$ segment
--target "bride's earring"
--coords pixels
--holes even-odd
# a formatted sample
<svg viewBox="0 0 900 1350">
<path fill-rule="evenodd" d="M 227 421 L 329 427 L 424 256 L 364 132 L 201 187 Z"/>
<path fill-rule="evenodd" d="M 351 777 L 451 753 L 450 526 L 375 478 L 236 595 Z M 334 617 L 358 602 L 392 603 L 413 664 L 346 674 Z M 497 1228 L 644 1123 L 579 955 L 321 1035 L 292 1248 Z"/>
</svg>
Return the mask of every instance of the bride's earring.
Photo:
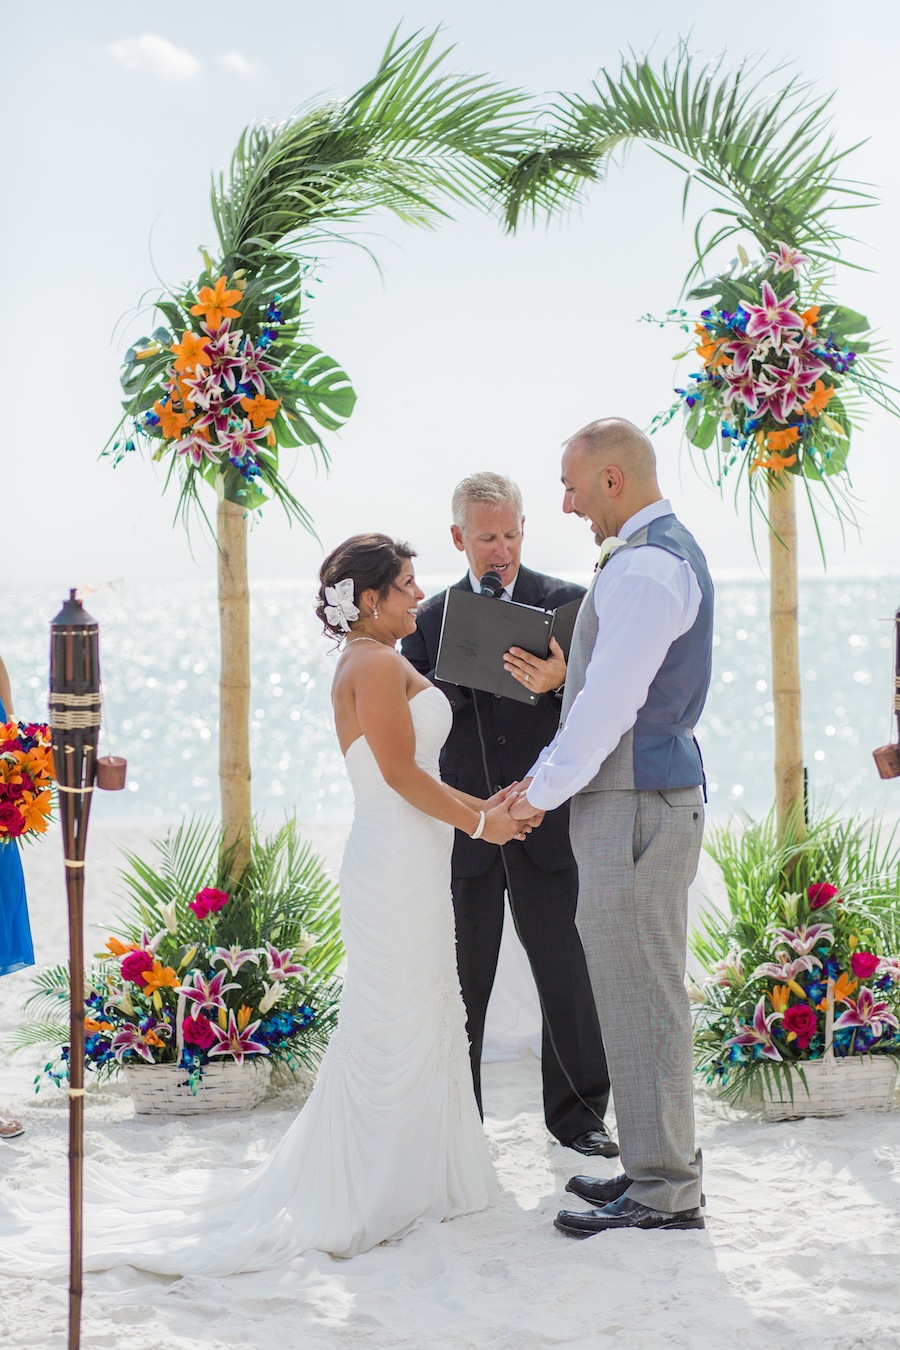
<svg viewBox="0 0 900 1350">
<path fill-rule="evenodd" d="M 378 611 L 377 607 L 378 606 L 374 607 L 372 613 L 372 617 L 377 620 L 378 616 Z"/>
</svg>

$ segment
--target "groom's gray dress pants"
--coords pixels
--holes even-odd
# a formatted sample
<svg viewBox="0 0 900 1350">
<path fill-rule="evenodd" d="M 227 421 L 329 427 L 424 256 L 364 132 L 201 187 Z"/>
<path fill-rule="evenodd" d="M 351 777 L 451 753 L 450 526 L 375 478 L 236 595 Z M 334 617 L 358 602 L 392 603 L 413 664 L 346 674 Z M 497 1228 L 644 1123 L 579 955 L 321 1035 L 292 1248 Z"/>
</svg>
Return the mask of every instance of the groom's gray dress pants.
<svg viewBox="0 0 900 1350">
<path fill-rule="evenodd" d="M 579 897 L 576 917 L 599 1014 L 609 1068 L 623 1168 L 632 1181 L 628 1197 L 659 1211 L 676 1211 L 698 1206 L 700 1197 L 700 1155 L 695 1151 L 692 1085 L 692 1035 L 688 996 L 684 987 L 688 889 L 697 871 L 705 813 L 699 787 L 656 791 L 585 791 L 571 799 L 570 836 L 579 871 Z"/>
</svg>

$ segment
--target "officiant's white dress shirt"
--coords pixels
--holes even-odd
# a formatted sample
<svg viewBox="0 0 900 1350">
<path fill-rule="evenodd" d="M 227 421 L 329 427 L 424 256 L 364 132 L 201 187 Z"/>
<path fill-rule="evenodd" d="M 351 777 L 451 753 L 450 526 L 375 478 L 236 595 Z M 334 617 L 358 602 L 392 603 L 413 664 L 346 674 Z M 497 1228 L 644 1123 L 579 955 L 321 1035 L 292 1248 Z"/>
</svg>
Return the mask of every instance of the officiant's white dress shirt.
<svg viewBox="0 0 900 1350">
<path fill-rule="evenodd" d="M 625 733 L 632 727 L 672 642 L 688 631 L 696 621 L 701 601 L 700 585 L 690 564 L 661 548 L 650 546 L 630 549 L 608 570 L 604 568 L 592 592 L 599 628 L 595 646 L 586 672 L 584 685 L 569 710 L 566 722 L 529 771 L 534 780 L 527 789 L 527 800 L 540 811 L 553 810 L 589 783 Z M 622 526 L 618 538 L 627 539 L 655 519 L 673 512 L 669 501 L 664 499 L 640 510 Z"/>
</svg>

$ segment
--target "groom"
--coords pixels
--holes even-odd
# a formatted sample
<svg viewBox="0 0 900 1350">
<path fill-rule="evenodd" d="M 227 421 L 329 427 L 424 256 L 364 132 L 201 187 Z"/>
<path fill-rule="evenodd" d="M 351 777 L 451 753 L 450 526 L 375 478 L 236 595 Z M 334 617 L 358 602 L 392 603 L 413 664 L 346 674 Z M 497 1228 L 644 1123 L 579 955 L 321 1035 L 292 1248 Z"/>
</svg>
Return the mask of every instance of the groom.
<svg viewBox="0 0 900 1350">
<path fill-rule="evenodd" d="M 458 969 L 466 1011 L 475 1095 L 481 1110 L 481 1060 L 486 1013 L 497 966 L 504 915 L 504 893 L 533 972 L 543 1014 L 542 1068 L 544 1111 L 548 1129 L 561 1143 L 586 1155 L 616 1156 L 618 1149 L 602 1122 L 609 1094 L 609 1079 L 589 976 L 575 922 L 578 882 L 568 835 L 568 809 L 551 811 L 540 830 L 502 848 L 457 833 L 452 858 L 452 890 L 456 924 Z M 444 781 L 480 798 L 524 775 L 540 749 L 557 731 L 566 666 L 556 642 L 549 660 L 532 660 L 528 687 L 540 695 L 534 705 L 438 682 L 453 707 L 453 725 L 440 759 Z M 520 565 L 524 520 L 520 490 L 509 478 L 483 471 L 463 480 L 453 493 L 451 533 L 457 550 L 464 552 L 470 568 L 456 588 L 472 592 L 489 569 L 500 575 L 504 595 L 483 601 L 490 606 L 510 601 L 550 609 L 582 597 L 584 588 L 533 571 Z M 442 592 L 420 605 L 416 632 L 403 640 L 401 652 L 415 667 L 434 681 L 446 593 Z"/>
<path fill-rule="evenodd" d="M 563 511 L 590 521 L 602 558 L 579 614 L 571 647 L 559 735 L 538 756 L 512 814 L 533 820 L 571 798 L 570 832 L 580 878 L 577 917 L 604 1035 L 616 1110 L 623 1174 L 610 1181 L 574 1176 L 566 1190 L 592 1203 L 591 1210 L 560 1212 L 555 1226 L 576 1238 L 618 1228 L 665 1229 L 703 1228 L 700 1159 L 694 1140 L 691 1019 L 684 983 L 688 889 L 697 869 L 703 830 L 703 768 L 693 731 L 705 702 L 711 671 L 713 589 L 704 555 L 659 491 L 653 445 L 637 427 L 622 418 L 607 418 L 584 427 L 566 442 L 562 459 Z M 508 656 L 507 665 L 521 681 L 529 683 L 528 660 Z"/>
</svg>

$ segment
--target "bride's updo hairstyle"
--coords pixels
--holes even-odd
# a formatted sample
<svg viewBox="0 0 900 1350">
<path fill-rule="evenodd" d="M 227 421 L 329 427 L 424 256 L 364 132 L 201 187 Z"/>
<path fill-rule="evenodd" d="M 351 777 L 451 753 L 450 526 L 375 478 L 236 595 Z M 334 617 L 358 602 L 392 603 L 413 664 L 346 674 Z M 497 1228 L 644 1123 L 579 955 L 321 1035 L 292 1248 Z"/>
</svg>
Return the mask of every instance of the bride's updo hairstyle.
<svg viewBox="0 0 900 1350">
<path fill-rule="evenodd" d="M 347 636 L 346 631 L 326 618 L 325 587 L 334 587 L 348 577 L 353 583 L 353 601 L 358 607 L 361 594 L 367 590 L 374 590 L 380 599 L 387 594 L 405 563 L 417 555 L 407 543 L 393 540 L 385 534 L 373 533 L 352 536 L 334 549 L 325 559 L 320 569 L 319 578 L 320 583 L 315 611 L 322 624 L 325 635 L 340 639 Z"/>
</svg>

